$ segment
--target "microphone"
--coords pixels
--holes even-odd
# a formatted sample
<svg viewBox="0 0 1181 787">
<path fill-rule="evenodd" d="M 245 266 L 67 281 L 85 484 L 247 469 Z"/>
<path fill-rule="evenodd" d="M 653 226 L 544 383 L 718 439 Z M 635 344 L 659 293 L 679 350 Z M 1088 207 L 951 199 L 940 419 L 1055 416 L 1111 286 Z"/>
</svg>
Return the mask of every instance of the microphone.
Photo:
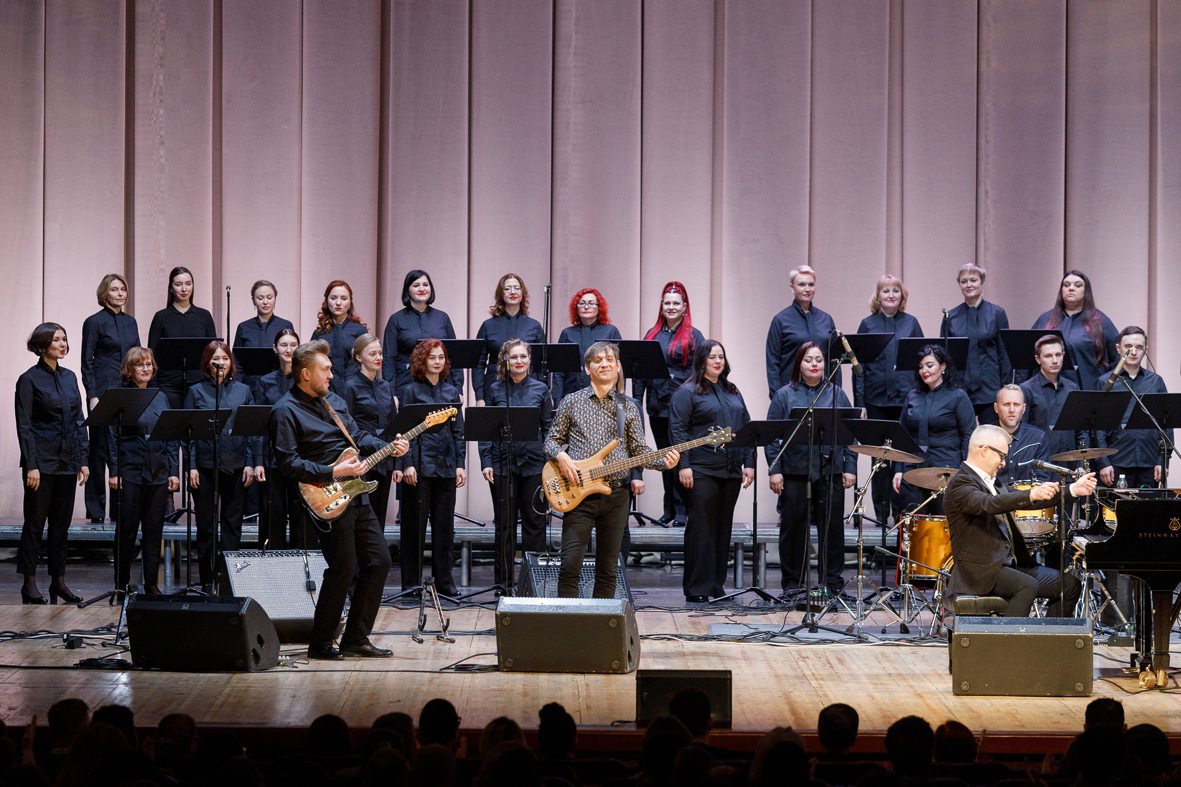
<svg viewBox="0 0 1181 787">
<path fill-rule="evenodd" d="M 864 370 L 853 351 L 845 335 L 840 330 L 835 330 L 842 343 L 845 351 L 851 363 L 853 373 L 856 375 L 862 375 Z"/>
<path fill-rule="evenodd" d="M 1036 468 L 1065 477 L 1075 476 L 1077 471 L 1068 469 L 1064 467 L 1040 460 L 1035 459 L 1030 461 L 1028 464 Z"/>
<path fill-rule="evenodd" d="M 1103 392 L 1110 392 L 1114 386 L 1119 374 L 1124 368 L 1126 362 L 1132 350 L 1130 348 L 1120 359 L 1112 374 L 1104 385 Z"/>
</svg>

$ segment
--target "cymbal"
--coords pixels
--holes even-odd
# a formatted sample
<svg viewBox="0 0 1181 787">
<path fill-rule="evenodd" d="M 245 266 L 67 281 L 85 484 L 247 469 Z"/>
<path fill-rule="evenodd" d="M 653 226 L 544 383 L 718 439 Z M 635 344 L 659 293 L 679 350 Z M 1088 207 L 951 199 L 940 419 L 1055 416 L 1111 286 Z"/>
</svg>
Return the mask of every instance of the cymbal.
<svg viewBox="0 0 1181 787">
<path fill-rule="evenodd" d="M 957 469 L 938 467 L 915 468 L 903 474 L 904 480 L 915 486 L 930 490 L 935 490 L 945 486 L 948 480 L 957 474 Z"/>
<path fill-rule="evenodd" d="M 851 445 L 848 449 L 856 453 L 876 458 L 880 458 L 888 461 L 906 463 L 919 463 L 923 461 L 921 457 L 886 446 L 862 445 Z"/>
<path fill-rule="evenodd" d="M 1118 452 L 1113 448 L 1085 448 L 1059 453 L 1050 457 L 1052 462 L 1081 461 L 1110 456 Z"/>
</svg>

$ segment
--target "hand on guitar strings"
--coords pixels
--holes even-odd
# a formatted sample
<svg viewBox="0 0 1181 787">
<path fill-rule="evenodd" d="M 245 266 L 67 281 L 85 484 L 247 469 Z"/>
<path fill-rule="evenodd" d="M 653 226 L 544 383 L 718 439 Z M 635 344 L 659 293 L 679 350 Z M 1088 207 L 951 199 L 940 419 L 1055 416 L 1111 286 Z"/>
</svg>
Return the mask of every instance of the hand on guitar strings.
<svg viewBox="0 0 1181 787">
<path fill-rule="evenodd" d="M 340 463 L 333 467 L 333 478 L 346 477 L 359 477 L 365 473 L 363 462 L 355 455 L 351 455 Z"/>
</svg>

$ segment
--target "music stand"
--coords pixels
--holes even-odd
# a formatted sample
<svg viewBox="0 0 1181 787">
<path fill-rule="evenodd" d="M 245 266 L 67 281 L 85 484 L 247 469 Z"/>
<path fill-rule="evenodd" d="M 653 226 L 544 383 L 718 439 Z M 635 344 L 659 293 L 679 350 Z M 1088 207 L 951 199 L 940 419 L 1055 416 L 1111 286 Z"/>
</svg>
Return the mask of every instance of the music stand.
<svg viewBox="0 0 1181 787">
<path fill-rule="evenodd" d="M 583 371 L 584 365 L 579 345 L 570 343 L 528 343 L 531 358 L 546 357 L 547 374 L 575 373 Z"/>
<path fill-rule="evenodd" d="M 269 437 L 269 422 L 272 405 L 241 405 L 236 408 L 233 423 L 229 428 L 228 436 L 250 437 L 257 438 L 255 442 L 256 448 L 266 443 L 269 452 L 271 448 L 270 441 L 265 439 Z M 273 467 L 273 462 L 264 462 L 260 451 L 255 451 L 255 466 L 265 465 L 269 467 Z M 265 546 L 262 537 L 264 523 L 260 522 L 259 535 L 259 548 L 265 552 Z M 270 519 L 271 513 L 268 506 L 265 532 L 270 533 Z M 262 500 L 261 482 L 259 482 L 259 496 Z M 220 537 L 216 548 L 220 549 Z M 260 512 L 262 507 L 260 501 Z"/>
<path fill-rule="evenodd" d="M 1038 329 L 1026 330 L 1006 329 L 999 331 L 1001 340 L 1008 357 L 1012 369 L 1035 373 L 1041 370 L 1035 356 L 1035 345 L 1043 336 L 1054 335 L 1059 339 L 1064 349 L 1064 357 L 1061 373 L 1076 368 L 1068 348 L 1059 329 Z"/>
<path fill-rule="evenodd" d="M 967 365 L 970 339 L 964 337 L 905 337 L 898 340 L 899 344 L 895 371 L 918 371 L 919 354 L 923 347 L 930 345 L 944 346 L 956 369 L 961 373 Z"/>
<path fill-rule="evenodd" d="M 212 342 L 223 340 L 215 337 L 166 337 L 159 339 L 153 351 L 157 364 L 158 370 L 182 372 L 182 403 L 189 387 L 188 372 L 200 370 L 201 358 L 207 346 Z"/>
<path fill-rule="evenodd" d="M 853 334 L 843 334 L 860 363 L 863 367 L 877 359 L 895 337 L 893 333 L 855 333 Z M 842 363 L 852 363 L 846 354 L 840 358 Z"/>
<path fill-rule="evenodd" d="M 622 370 L 625 378 L 654 380 L 659 379 L 670 379 L 665 354 L 659 342 L 655 340 L 626 340 L 619 342 Z"/>
<path fill-rule="evenodd" d="M 1124 429 L 1149 429 L 1157 431 L 1159 435 L 1161 477 L 1157 487 L 1167 488 L 1167 471 L 1169 455 L 1177 452 L 1173 441 L 1168 438 L 1167 431 L 1181 420 L 1181 394 L 1173 393 L 1151 393 L 1138 397 L 1139 406 L 1134 408 Z"/>
<path fill-rule="evenodd" d="M 453 373 L 458 372 L 462 376 L 461 370 L 473 370 L 479 366 L 485 342 L 481 339 L 442 339 L 442 343 L 445 349 Z M 475 391 L 473 379 L 473 392 L 478 400 L 483 400 L 483 391 Z M 462 399 L 462 379 L 460 389 Z M 410 424 L 411 429 L 417 424 Z M 492 367 L 495 369 L 495 362 Z"/>
</svg>

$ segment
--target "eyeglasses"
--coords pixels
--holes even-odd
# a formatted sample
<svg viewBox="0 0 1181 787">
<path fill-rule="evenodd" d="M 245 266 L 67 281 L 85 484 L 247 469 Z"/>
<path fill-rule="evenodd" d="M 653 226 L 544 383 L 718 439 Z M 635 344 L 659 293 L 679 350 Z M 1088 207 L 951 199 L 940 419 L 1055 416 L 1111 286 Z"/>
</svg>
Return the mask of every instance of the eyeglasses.
<svg viewBox="0 0 1181 787">
<path fill-rule="evenodd" d="M 154 368 L 155 366 L 154 362 L 150 361 L 143 361 L 132 365 L 136 368 Z"/>
<path fill-rule="evenodd" d="M 590 308 L 597 307 L 598 305 L 597 301 L 578 301 L 576 305 L 580 308 Z"/>
<path fill-rule="evenodd" d="M 1008 454 L 992 446 L 988 445 L 984 445 L 984 447 L 996 453 L 1000 457 L 1002 462 L 1006 462 L 1007 460 Z"/>
</svg>

